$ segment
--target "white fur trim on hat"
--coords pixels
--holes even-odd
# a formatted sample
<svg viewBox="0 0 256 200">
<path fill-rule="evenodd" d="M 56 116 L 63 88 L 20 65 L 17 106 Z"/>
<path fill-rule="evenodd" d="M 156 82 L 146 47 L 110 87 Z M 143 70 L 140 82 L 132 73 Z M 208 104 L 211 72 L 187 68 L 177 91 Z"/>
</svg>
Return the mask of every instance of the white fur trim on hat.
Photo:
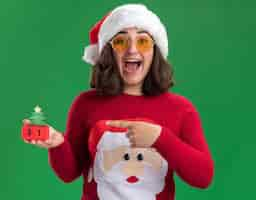
<svg viewBox="0 0 256 200">
<path fill-rule="evenodd" d="M 168 41 L 167 34 L 166 30 L 164 26 L 161 22 L 158 16 L 141 4 L 128 4 L 117 7 L 113 10 L 110 15 L 106 18 L 101 27 L 99 33 L 99 55 L 105 45 L 114 35 L 120 31 L 125 28 L 134 27 L 140 28 L 148 32 L 153 38 L 159 48 L 164 58 L 167 58 L 168 52 Z"/>
<path fill-rule="evenodd" d="M 111 150 L 117 148 L 121 146 L 130 146 L 130 142 L 128 138 L 125 133 L 115 132 L 106 131 L 101 138 L 97 146 L 97 151 L 107 150 Z"/>
</svg>

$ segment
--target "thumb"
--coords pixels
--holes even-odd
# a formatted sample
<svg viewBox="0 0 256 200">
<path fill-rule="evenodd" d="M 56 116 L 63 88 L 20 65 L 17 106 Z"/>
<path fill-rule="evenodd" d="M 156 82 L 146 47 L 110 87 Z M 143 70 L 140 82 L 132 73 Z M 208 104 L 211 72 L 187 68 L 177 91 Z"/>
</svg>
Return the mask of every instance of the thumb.
<svg viewBox="0 0 256 200">
<path fill-rule="evenodd" d="M 50 137 L 55 133 L 57 132 L 52 126 L 48 125 L 49 127 L 49 131 Z"/>
<path fill-rule="evenodd" d="M 58 132 L 52 127 L 53 126 L 47 125 L 49 128 L 49 138 L 45 141 L 47 144 L 51 144 L 50 143 L 54 137 L 54 133 Z"/>
<path fill-rule="evenodd" d="M 21 121 L 25 124 L 31 124 L 31 121 L 28 119 L 24 119 Z"/>
</svg>

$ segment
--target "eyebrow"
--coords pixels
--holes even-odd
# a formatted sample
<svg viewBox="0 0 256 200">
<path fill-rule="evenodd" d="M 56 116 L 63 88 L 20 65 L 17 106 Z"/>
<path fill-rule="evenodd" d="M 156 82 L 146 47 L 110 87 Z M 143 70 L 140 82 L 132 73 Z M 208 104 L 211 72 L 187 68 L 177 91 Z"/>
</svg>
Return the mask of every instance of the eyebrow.
<svg viewBox="0 0 256 200">
<path fill-rule="evenodd" d="M 116 34 L 128 34 L 128 32 L 126 31 L 121 31 Z M 139 30 L 139 31 L 136 32 L 140 34 L 141 33 L 147 33 L 147 34 L 149 33 L 143 30 Z"/>
<path fill-rule="evenodd" d="M 141 30 L 136 33 L 144 33 L 148 34 L 149 33 L 143 30 Z"/>
</svg>

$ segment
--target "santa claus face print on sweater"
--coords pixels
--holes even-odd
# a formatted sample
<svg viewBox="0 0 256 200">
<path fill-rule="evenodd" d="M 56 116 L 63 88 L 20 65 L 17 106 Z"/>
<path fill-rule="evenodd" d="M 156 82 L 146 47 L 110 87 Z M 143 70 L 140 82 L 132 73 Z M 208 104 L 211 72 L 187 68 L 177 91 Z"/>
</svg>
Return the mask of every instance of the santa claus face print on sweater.
<svg viewBox="0 0 256 200">
<path fill-rule="evenodd" d="M 168 167 L 167 161 L 153 148 L 137 148 L 131 147 L 125 131 L 105 130 L 98 127 L 97 131 L 103 131 L 97 143 L 93 168 L 93 177 L 97 185 L 97 193 L 100 200 L 141 200 L 143 196 L 143 200 L 155 200 L 157 194 L 163 190 Z"/>
</svg>

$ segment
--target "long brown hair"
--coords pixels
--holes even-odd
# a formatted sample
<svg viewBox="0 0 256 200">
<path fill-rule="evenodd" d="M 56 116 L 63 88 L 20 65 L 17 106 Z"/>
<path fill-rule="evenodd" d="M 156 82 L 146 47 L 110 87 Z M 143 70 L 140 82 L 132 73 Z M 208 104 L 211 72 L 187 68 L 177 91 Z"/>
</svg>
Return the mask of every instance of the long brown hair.
<svg viewBox="0 0 256 200">
<path fill-rule="evenodd" d="M 120 75 L 118 68 L 117 63 L 115 59 L 111 45 L 108 42 L 103 49 L 99 59 L 93 67 L 93 69 L 90 84 L 91 88 L 95 88 L 98 93 L 102 95 L 117 95 L 123 93 L 124 83 L 122 78 Z M 142 91 L 144 95 L 151 96 L 160 94 L 166 91 L 170 88 L 174 86 L 175 82 L 173 78 L 174 71 L 173 70 L 172 65 L 167 62 L 163 57 L 157 45 L 154 45 L 154 53 L 153 58 L 150 69 L 144 80 L 143 86 L 142 87 Z"/>
</svg>

